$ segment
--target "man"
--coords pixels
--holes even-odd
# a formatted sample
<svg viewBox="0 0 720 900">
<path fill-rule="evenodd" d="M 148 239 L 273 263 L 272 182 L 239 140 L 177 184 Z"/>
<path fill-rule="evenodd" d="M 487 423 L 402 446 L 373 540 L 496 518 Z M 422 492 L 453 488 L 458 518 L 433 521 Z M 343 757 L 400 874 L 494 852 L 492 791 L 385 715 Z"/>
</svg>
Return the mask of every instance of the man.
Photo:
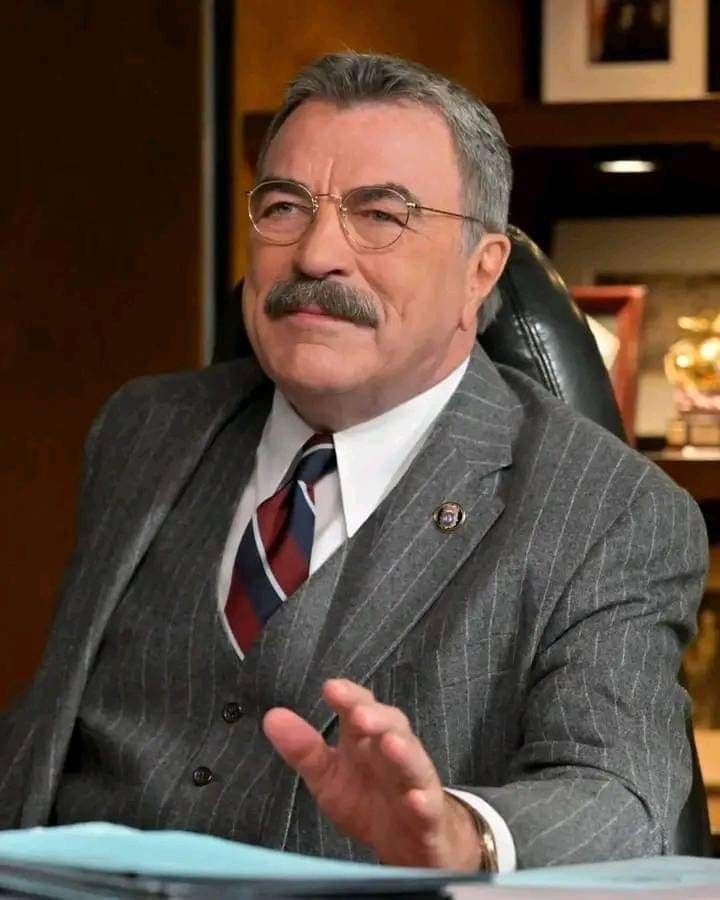
<svg viewBox="0 0 720 900">
<path fill-rule="evenodd" d="M 674 829 L 690 783 L 685 694 L 675 681 L 683 648 L 691 633 L 706 561 L 704 528 L 693 502 L 648 462 L 515 371 L 496 368 L 476 343 L 477 325 L 492 318 L 487 299 L 509 255 L 506 227 L 510 171 L 507 148 L 492 114 L 463 90 L 419 66 L 387 57 L 344 54 L 325 57 L 299 74 L 268 134 L 249 201 L 252 252 L 242 299 L 245 324 L 256 359 L 132 383 L 110 400 L 90 432 L 76 549 L 43 666 L 31 694 L 3 724 L 0 823 L 5 827 L 106 819 L 146 828 L 188 828 L 305 853 L 460 869 L 524 866 L 672 852 Z"/>
</svg>

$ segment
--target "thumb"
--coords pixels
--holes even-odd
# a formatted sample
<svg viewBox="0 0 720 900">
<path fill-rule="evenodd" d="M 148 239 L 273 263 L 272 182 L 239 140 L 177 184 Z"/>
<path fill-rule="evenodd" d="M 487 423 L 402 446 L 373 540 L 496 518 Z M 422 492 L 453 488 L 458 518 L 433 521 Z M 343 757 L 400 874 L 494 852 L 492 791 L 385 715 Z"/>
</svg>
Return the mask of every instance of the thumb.
<svg viewBox="0 0 720 900">
<path fill-rule="evenodd" d="M 303 719 L 289 709 L 277 707 L 267 712 L 263 719 L 263 730 L 266 737 L 286 763 L 299 773 L 313 793 L 319 786 L 332 763 L 332 750 L 325 742 L 321 734 Z"/>
</svg>

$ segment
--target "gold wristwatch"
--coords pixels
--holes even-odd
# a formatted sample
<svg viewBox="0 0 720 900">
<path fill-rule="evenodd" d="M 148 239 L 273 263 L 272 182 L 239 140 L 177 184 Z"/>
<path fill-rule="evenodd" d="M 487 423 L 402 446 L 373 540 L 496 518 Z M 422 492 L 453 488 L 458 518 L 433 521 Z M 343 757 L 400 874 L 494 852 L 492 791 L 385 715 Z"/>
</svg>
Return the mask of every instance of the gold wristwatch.
<svg viewBox="0 0 720 900">
<path fill-rule="evenodd" d="M 473 810 L 474 815 L 477 825 L 480 840 L 482 855 L 482 870 L 494 873 L 498 873 L 498 863 L 496 846 L 493 834 L 491 829 L 487 823 L 478 813 Z"/>
</svg>

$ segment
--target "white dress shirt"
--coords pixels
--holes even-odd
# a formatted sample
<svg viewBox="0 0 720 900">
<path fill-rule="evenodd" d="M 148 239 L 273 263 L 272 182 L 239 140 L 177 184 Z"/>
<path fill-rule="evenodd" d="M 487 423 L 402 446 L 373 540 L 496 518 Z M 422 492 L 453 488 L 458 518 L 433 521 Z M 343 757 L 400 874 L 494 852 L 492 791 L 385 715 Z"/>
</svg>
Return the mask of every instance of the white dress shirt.
<svg viewBox="0 0 720 900">
<path fill-rule="evenodd" d="M 441 382 L 419 395 L 377 417 L 333 434 L 338 467 L 316 483 L 314 493 L 316 516 L 309 574 L 317 570 L 341 544 L 354 535 L 396 485 L 414 460 L 434 422 L 460 383 L 469 363 L 467 359 Z M 240 499 L 227 540 L 219 573 L 218 604 L 222 612 L 228 596 L 234 561 L 240 541 L 255 509 L 277 490 L 300 449 L 314 433 L 277 389 L 256 454 L 254 470 Z M 515 846 L 507 824 L 494 808 L 472 793 L 445 788 L 483 818 L 493 833 L 500 872 L 513 871 L 516 866 Z M 241 657 L 241 652 L 223 616 L 227 636 Z"/>
</svg>

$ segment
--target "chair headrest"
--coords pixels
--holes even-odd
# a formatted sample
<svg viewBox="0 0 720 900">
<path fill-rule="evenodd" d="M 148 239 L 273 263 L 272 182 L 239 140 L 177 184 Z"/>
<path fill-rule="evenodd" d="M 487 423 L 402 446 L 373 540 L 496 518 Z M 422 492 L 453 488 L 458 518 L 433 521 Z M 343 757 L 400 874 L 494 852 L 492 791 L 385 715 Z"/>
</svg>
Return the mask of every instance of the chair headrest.
<svg viewBox="0 0 720 900">
<path fill-rule="evenodd" d="M 497 286 L 502 298 L 502 304 L 496 318 L 478 338 L 492 360 L 516 368 L 533 378 L 578 411 L 623 439 L 625 435 L 609 376 L 584 315 L 574 303 L 563 280 L 537 245 L 519 229 L 509 226 L 508 233 L 512 246 L 510 258 Z"/>
</svg>

